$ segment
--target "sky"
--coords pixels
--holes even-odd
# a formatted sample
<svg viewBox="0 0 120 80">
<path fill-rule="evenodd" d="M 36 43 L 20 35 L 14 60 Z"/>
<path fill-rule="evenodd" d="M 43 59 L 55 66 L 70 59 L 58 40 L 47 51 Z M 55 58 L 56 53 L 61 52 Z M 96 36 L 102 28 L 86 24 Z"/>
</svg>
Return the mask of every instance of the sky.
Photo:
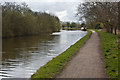
<svg viewBox="0 0 120 80">
<path fill-rule="evenodd" d="M 51 13 L 59 17 L 60 21 L 62 21 L 69 22 L 67 21 L 74 22 L 78 22 L 78 17 L 75 17 L 76 13 L 77 13 L 77 9 L 78 5 L 82 2 L 86 2 L 85 1 L 89 2 L 93 1 L 91 2 L 96 1 L 106 1 L 104 2 L 108 1 L 106 2 L 113 1 L 113 2 L 118 0 L 0 0 L 0 2 L 4 3 L 5 2 L 24 2 L 29 5 L 27 6 L 29 7 L 34 11 L 39 11 L 44 12 L 44 11 L 48 13 Z"/>
<path fill-rule="evenodd" d="M 81 0 L 1 0 L 2 3 L 7 2 L 24 2 L 29 5 L 27 6 L 29 7 L 34 11 L 39 11 L 44 12 L 44 11 L 48 13 L 51 13 L 59 17 L 60 21 L 64 21 L 67 22 L 67 21 L 74 22 L 78 22 L 78 17 L 75 17 L 75 16 L 77 12 L 77 8 L 80 2 L 84 2 Z"/>
<path fill-rule="evenodd" d="M 58 16 L 61 21 L 77 21 L 77 17 L 75 17 L 75 15 L 77 11 L 77 7 L 79 3 L 77 2 L 29 2 L 28 4 L 32 10 L 37 11 L 44 11 L 48 13 L 51 13 L 57 16 Z"/>
</svg>

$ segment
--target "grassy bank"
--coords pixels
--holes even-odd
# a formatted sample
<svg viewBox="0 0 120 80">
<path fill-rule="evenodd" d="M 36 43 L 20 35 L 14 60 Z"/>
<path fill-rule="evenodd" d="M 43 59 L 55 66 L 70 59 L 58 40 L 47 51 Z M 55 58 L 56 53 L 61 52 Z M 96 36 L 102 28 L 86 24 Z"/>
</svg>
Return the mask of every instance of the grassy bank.
<svg viewBox="0 0 120 80">
<path fill-rule="evenodd" d="M 81 28 L 74 28 L 67 27 L 63 28 L 63 30 L 81 30 Z"/>
<path fill-rule="evenodd" d="M 104 53 L 105 59 L 105 64 L 106 62 L 105 66 L 107 69 L 107 74 L 108 74 L 110 78 L 117 78 L 118 76 L 118 44 L 117 39 L 118 41 L 118 35 L 116 35 L 104 32 L 98 31 L 97 31 L 100 35 L 102 43 L 102 49 Z"/>
<path fill-rule="evenodd" d="M 91 33 L 91 31 L 88 31 L 88 34 L 84 37 L 78 41 L 73 45 L 68 48 L 67 50 L 56 57 L 54 58 L 45 65 L 40 68 L 36 73 L 31 76 L 33 78 L 52 78 L 60 72 L 66 63 L 66 62 L 70 60 L 72 56 L 76 53 L 79 48 L 84 44 L 86 40 L 88 40 L 89 37 Z"/>
</svg>

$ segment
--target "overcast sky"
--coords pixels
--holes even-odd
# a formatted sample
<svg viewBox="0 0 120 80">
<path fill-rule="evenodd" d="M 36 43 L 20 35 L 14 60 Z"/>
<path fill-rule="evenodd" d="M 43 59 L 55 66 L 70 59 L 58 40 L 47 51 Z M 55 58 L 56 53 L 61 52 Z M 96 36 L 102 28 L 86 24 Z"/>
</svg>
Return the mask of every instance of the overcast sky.
<svg viewBox="0 0 120 80">
<path fill-rule="evenodd" d="M 75 15 L 77 11 L 77 7 L 80 2 L 84 2 L 81 0 L 0 0 L 3 2 L 1 3 L 6 2 L 26 2 L 30 8 L 34 11 L 45 11 L 49 13 L 51 13 L 57 16 L 58 16 L 61 21 L 72 21 L 70 22 L 74 21 L 78 21 L 78 19 L 79 18 L 75 17 Z"/>
</svg>

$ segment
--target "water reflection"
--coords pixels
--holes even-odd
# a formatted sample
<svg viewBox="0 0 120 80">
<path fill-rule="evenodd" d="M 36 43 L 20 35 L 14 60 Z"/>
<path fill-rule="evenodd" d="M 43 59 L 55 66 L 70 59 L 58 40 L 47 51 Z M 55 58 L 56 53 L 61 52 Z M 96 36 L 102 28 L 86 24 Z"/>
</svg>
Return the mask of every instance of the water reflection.
<svg viewBox="0 0 120 80">
<path fill-rule="evenodd" d="M 58 55 L 64 51 L 73 44 L 81 38 L 86 35 L 87 32 L 77 31 L 69 31 L 63 30 L 60 32 L 54 33 L 50 35 L 46 35 L 46 34 L 38 36 L 31 36 L 15 38 L 7 39 L 3 39 L 3 43 L 2 48 L 3 46 L 2 61 L 2 70 L 0 70 L 0 78 L 12 77 L 17 78 L 29 78 L 39 67 L 44 65 L 45 64 L 54 57 Z"/>
</svg>

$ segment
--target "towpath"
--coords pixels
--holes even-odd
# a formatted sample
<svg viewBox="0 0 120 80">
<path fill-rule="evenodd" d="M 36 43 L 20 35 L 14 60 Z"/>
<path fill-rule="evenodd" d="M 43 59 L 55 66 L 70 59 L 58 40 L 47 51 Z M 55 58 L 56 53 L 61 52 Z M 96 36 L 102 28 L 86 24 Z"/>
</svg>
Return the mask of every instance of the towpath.
<svg viewBox="0 0 120 80">
<path fill-rule="evenodd" d="M 55 77 L 60 78 L 107 78 L 108 76 L 106 75 L 106 71 L 104 67 L 104 59 L 103 54 L 101 50 L 100 43 L 101 45 L 100 40 L 100 38 L 98 34 L 99 33 L 97 33 L 94 31 L 92 31 L 92 35 L 91 36 L 88 40 L 79 50 L 76 54 L 67 64 L 61 72 L 60 74 Z"/>
</svg>

